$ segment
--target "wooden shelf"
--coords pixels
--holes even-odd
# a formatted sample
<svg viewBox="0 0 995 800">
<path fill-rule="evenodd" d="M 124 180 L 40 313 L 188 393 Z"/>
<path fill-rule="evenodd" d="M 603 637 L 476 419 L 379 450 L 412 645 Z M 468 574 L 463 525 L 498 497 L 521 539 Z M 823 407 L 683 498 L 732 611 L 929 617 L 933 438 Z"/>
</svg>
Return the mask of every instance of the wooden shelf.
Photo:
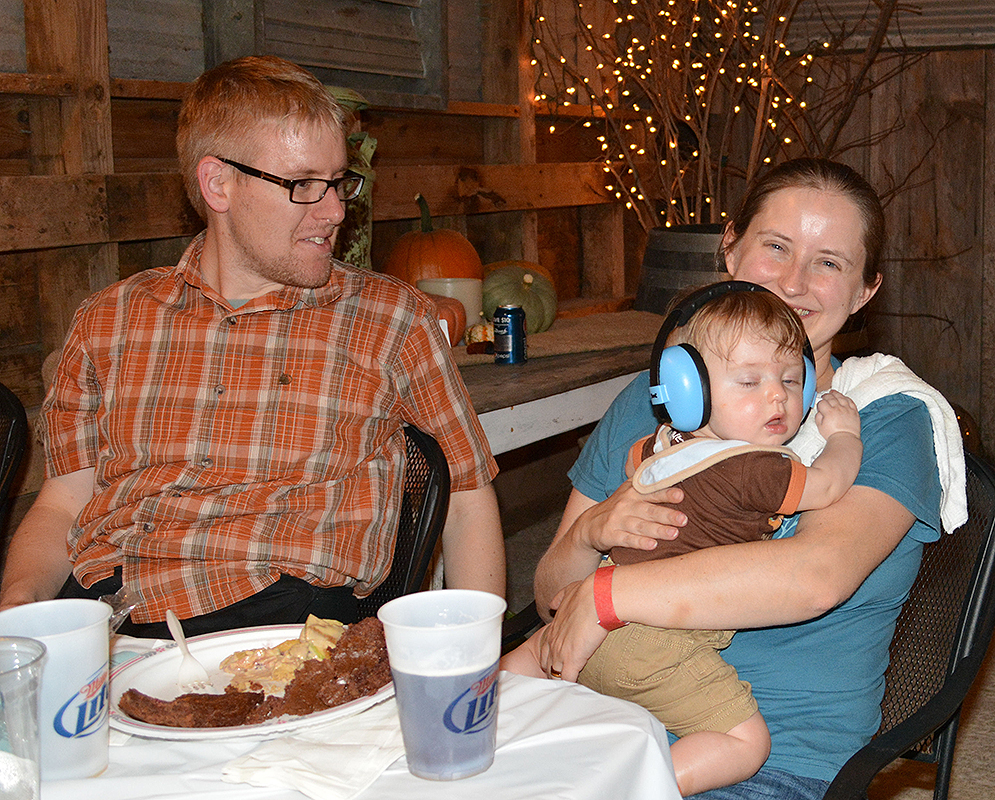
<svg viewBox="0 0 995 800">
<path fill-rule="evenodd" d="M 0 73 L 0 94 L 55 97 L 73 95 L 77 91 L 74 83 L 68 76 L 55 74 L 21 73 Z"/>
<path fill-rule="evenodd" d="M 174 82 L 146 80 L 110 78 L 111 97 L 125 99 L 142 99 L 181 100 L 190 84 L 185 82 Z"/>
</svg>

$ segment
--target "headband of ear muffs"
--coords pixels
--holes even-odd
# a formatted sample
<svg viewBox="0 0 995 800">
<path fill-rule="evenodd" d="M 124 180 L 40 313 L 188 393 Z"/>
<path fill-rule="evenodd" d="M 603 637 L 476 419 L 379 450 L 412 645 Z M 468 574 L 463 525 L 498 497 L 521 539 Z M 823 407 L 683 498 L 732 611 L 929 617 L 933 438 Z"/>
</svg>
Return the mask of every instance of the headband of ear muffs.
<svg viewBox="0 0 995 800">
<path fill-rule="evenodd" d="M 697 430 L 707 424 L 711 410 L 709 377 L 704 361 L 697 349 L 687 343 L 666 347 L 666 341 L 674 330 L 685 325 L 698 310 L 714 299 L 729 292 L 746 291 L 770 291 L 762 286 L 744 281 L 727 281 L 707 286 L 691 294 L 667 316 L 658 334 L 652 351 L 650 397 L 657 417 L 679 431 L 686 432 Z M 813 403 L 816 391 L 816 380 L 813 349 L 806 338 L 803 354 L 804 365 L 803 388 L 803 414 L 807 414 Z"/>
</svg>

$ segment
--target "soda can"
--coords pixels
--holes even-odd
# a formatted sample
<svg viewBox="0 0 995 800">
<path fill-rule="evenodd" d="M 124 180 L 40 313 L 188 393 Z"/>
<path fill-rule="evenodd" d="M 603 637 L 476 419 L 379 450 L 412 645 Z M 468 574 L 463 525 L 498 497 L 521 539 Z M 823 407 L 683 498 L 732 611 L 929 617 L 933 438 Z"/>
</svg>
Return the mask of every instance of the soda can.
<svg viewBox="0 0 995 800">
<path fill-rule="evenodd" d="M 502 305 L 496 309 L 493 320 L 495 363 L 510 364 L 524 363 L 527 359 L 527 340 L 526 319 L 524 311 L 521 306 L 509 305 Z"/>
</svg>

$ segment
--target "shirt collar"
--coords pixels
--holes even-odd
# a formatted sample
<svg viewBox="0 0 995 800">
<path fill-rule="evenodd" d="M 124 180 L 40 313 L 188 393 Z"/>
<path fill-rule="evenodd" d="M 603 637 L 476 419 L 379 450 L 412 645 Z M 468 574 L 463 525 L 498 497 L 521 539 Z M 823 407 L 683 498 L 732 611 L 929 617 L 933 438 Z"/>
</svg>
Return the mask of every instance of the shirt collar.
<svg viewBox="0 0 995 800">
<path fill-rule="evenodd" d="M 333 259 L 333 269 L 328 283 L 317 289 L 288 286 L 253 299 L 238 308 L 238 312 L 269 310 L 286 310 L 305 307 L 317 307 L 329 304 L 340 298 L 344 290 L 344 274 L 341 263 Z M 231 307 L 227 300 L 205 282 L 200 267 L 200 261 L 206 236 L 205 230 L 193 238 L 176 267 L 176 272 L 184 284 L 199 291 L 202 296 L 230 311 Z"/>
</svg>

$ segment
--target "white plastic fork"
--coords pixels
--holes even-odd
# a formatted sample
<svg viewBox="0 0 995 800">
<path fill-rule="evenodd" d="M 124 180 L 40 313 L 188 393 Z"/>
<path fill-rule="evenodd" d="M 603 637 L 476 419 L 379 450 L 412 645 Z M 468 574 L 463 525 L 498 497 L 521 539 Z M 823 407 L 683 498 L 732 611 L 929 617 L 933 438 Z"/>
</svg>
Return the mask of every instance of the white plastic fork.
<svg viewBox="0 0 995 800">
<path fill-rule="evenodd" d="M 177 684 L 180 689 L 187 692 L 199 692 L 213 687 L 209 674 L 202 664 L 190 653 L 180 621 L 172 610 L 166 610 L 166 617 L 167 625 L 182 655 L 177 676 Z"/>
</svg>

